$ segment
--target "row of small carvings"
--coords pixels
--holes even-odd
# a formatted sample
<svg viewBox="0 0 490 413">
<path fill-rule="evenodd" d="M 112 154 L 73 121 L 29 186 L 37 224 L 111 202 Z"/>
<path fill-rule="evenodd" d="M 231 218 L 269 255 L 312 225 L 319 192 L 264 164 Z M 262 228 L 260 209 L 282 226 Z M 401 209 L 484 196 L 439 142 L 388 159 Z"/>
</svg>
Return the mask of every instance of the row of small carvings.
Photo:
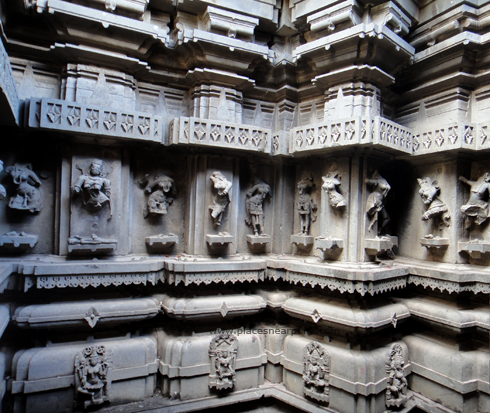
<svg viewBox="0 0 490 413">
<path fill-rule="evenodd" d="M 464 328 L 477 327 L 488 330 L 490 327 L 487 322 L 489 305 L 477 305 L 473 308 L 460 309 L 451 302 L 427 298 L 412 298 L 391 300 L 381 306 L 376 303 L 363 308 L 349 304 L 343 299 L 314 295 L 302 296 L 294 290 L 287 291 L 259 289 L 252 294 L 233 294 L 233 291 L 222 291 L 220 296 L 201 296 L 189 298 L 166 294 L 134 299 L 97 300 L 22 306 L 15 309 L 12 319 L 20 328 L 43 328 L 88 327 L 93 328 L 97 325 L 108 325 L 138 321 L 151 318 L 162 312 L 178 320 L 216 321 L 257 314 L 267 307 L 277 311 L 283 311 L 294 318 L 313 323 L 320 327 L 324 327 L 323 331 L 327 336 L 327 331 L 333 324 L 344 330 L 357 329 L 382 328 L 392 325 L 395 329 L 398 322 L 412 316 L 454 328 Z M 0 307 L 4 319 L 10 319 L 9 310 L 7 306 Z M 331 330 L 330 334 L 339 333 L 339 330 Z"/>
<path fill-rule="evenodd" d="M 119 340 L 115 339 L 88 343 L 68 343 L 19 351 L 13 358 L 12 394 L 23 394 L 27 399 L 26 406 L 35 406 L 34 402 L 41 392 L 57 391 L 56 402 L 45 401 L 39 411 L 27 408 L 26 412 L 49 413 L 72 411 L 72 407 L 64 410 L 73 400 L 73 392 L 68 390 L 74 385 L 76 405 L 85 407 L 109 401 L 118 404 L 151 396 L 154 388 L 157 369 L 163 377 L 162 395 L 187 400 L 211 396 L 213 387 L 219 391 L 224 389 L 239 390 L 258 387 L 267 378 L 277 382 L 275 375 L 268 377 L 263 368 L 269 362 L 282 365 L 286 374 L 300 380 L 299 388 L 286 379 L 285 383 L 289 390 L 333 407 L 344 402 L 345 391 L 349 398 L 372 396 L 386 398 L 386 406 L 402 405 L 407 399 L 407 383 L 405 375 L 410 373 L 407 346 L 403 343 L 396 343 L 367 352 L 350 350 L 340 343 L 325 343 L 300 335 L 246 333 L 246 328 L 180 336 L 158 330 L 150 336 Z M 124 395 L 124 380 L 129 380 L 135 389 Z M 268 326 L 259 326 L 262 331 L 276 331 Z"/>
</svg>

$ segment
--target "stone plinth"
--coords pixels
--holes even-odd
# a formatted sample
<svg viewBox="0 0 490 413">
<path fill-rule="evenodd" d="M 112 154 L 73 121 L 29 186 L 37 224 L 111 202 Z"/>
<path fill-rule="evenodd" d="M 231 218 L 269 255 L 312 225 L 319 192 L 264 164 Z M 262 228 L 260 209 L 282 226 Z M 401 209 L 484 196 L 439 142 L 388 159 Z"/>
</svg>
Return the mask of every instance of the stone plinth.
<svg viewBox="0 0 490 413">
<path fill-rule="evenodd" d="M 177 235 L 173 234 L 164 235 L 160 234 L 156 236 L 145 237 L 145 241 L 148 249 L 154 251 L 166 251 L 175 244 L 179 244 L 179 239 Z"/>
<path fill-rule="evenodd" d="M 467 252 L 472 258 L 476 259 L 480 259 L 482 254 L 490 253 L 490 242 L 485 241 L 481 240 L 475 241 L 458 241 L 458 249 L 461 253 L 461 251 Z"/>
<path fill-rule="evenodd" d="M 215 247 L 226 246 L 229 244 L 234 242 L 234 236 L 227 234 L 206 234 L 206 241 L 209 245 L 211 247 Z"/>
<path fill-rule="evenodd" d="M 391 250 L 394 246 L 398 246 L 398 237 L 392 236 L 381 236 L 383 237 L 378 237 L 370 239 L 365 239 L 365 249 L 368 255 L 375 255 Z"/>
<path fill-rule="evenodd" d="M 247 241 L 251 247 L 261 247 L 271 242 L 271 237 L 267 235 L 262 235 L 258 236 L 254 235 L 247 235 Z"/>
<path fill-rule="evenodd" d="M 449 239 L 447 238 L 435 237 L 425 237 L 420 239 L 420 244 L 428 249 L 433 248 L 439 249 L 442 248 L 447 248 L 449 245 Z"/>
<path fill-rule="evenodd" d="M 13 232 L 10 232 L 0 236 L 0 247 L 2 247 L 6 250 L 14 250 L 20 252 L 26 251 L 32 248 L 37 244 L 38 240 L 38 236 L 30 234 Z"/>
<path fill-rule="evenodd" d="M 291 243 L 295 245 L 299 250 L 304 251 L 308 250 L 313 246 L 314 242 L 314 237 L 309 235 L 299 234 L 295 235 L 291 235 Z"/>
</svg>

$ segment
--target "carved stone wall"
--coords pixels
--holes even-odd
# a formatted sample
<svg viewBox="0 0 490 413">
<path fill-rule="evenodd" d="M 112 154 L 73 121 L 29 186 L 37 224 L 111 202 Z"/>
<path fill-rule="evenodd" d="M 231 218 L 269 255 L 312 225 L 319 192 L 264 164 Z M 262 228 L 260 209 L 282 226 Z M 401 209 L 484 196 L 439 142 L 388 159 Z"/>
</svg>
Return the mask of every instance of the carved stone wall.
<svg viewBox="0 0 490 413">
<path fill-rule="evenodd" d="M 0 149 L 0 398 L 4 412 L 47 413 L 89 411 L 189 411 L 223 409 L 264 410 L 274 402 L 278 411 L 382 413 L 388 410 L 490 412 L 489 366 L 490 220 L 489 60 L 487 51 L 490 3 L 387 1 L 348 0 L 335 3 L 310 0 L 178 0 L 11 0 L 0 4 L 0 123 L 3 137 Z"/>
</svg>

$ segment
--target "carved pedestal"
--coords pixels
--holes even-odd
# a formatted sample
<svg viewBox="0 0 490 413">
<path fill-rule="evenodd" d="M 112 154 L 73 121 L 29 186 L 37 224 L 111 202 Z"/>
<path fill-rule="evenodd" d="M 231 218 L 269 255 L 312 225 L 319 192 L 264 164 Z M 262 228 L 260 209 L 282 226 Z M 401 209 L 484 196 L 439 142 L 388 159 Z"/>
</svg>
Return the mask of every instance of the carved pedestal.
<svg viewBox="0 0 490 413">
<path fill-rule="evenodd" d="M 148 250 L 158 252 L 162 251 L 162 252 L 166 251 L 175 244 L 178 244 L 179 240 L 178 236 L 174 234 L 170 233 L 167 235 L 160 234 L 156 236 L 145 237 L 145 240 Z"/>
<path fill-rule="evenodd" d="M 38 236 L 30 234 L 13 232 L 10 232 L 0 236 L 0 247 L 3 247 L 3 249 L 11 251 L 16 250 L 14 251 L 22 252 L 27 251 L 32 248 L 37 244 L 38 240 Z"/>
<path fill-rule="evenodd" d="M 344 246 L 343 240 L 339 239 L 331 238 L 317 237 L 314 244 L 316 249 L 321 250 L 321 258 L 325 259 L 332 258 L 339 254 L 342 250 Z"/>
<path fill-rule="evenodd" d="M 393 247 L 398 246 L 398 237 L 392 236 L 386 236 L 378 237 L 370 239 L 365 239 L 365 249 L 367 254 L 373 256 L 383 253 L 392 249 Z"/>
<path fill-rule="evenodd" d="M 483 254 L 490 253 L 490 242 L 485 241 L 481 240 L 477 240 L 473 241 L 458 241 L 458 250 L 459 252 L 463 251 L 468 253 L 473 259 L 480 259 Z"/>
<path fill-rule="evenodd" d="M 209 245 L 211 247 L 217 247 L 226 246 L 229 244 L 234 242 L 234 236 L 225 233 L 221 234 L 206 234 L 206 241 Z"/>
<path fill-rule="evenodd" d="M 420 239 L 420 244 L 428 249 L 433 248 L 439 249 L 443 248 L 447 248 L 449 245 L 449 239 L 447 238 L 435 237 L 425 237 Z"/>
<path fill-rule="evenodd" d="M 266 249 L 267 244 L 271 242 L 271 237 L 267 235 L 263 235 L 259 236 L 255 235 L 247 235 L 247 241 L 250 248 L 253 252 L 258 252 Z"/>
<path fill-rule="evenodd" d="M 304 251 L 308 250 L 313 246 L 314 242 L 314 238 L 313 236 L 305 235 L 299 234 L 301 235 L 292 235 L 291 238 L 291 243 L 296 245 L 299 250 Z"/>
</svg>

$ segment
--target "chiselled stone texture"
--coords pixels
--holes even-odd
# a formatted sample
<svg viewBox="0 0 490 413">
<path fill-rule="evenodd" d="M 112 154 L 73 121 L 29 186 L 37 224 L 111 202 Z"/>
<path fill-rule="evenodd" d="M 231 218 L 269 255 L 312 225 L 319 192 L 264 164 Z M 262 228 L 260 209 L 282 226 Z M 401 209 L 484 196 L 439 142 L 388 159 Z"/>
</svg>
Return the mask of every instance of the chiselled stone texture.
<svg viewBox="0 0 490 413">
<path fill-rule="evenodd" d="M 0 128 L 0 400 L 3 413 L 150 412 L 299 410 L 318 413 L 451 412 L 489 412 L 490 178 L 490 2 L 396 0 L 342 0 L 335 2 L 312 0 L 12 0 L 0 2 Z"/>
</svg>

